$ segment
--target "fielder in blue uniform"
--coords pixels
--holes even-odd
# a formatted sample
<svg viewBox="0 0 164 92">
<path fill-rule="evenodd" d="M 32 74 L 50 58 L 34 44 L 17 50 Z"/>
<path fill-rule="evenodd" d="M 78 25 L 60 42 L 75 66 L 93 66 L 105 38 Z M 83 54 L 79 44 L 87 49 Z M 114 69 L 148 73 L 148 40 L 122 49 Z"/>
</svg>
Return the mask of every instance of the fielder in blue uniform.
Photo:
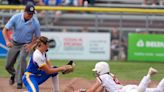
<svg viewBox="0 0 164 92">
<path fill-rule="evenodd" d="M 42 36 L 38 38 L 37 42 L 33 48 L 35 49 L 32 55 L 31 56 L 30 61 L 25 73 L 24 74 L 23 78 L 22 79 L 24 84 L 28 91 L 29 92 L 39 92 L 39 85 L 46 81 L 49 77 L 52 77 L 52 81 L 54 89 L 54 91 L 52 92 L 59 92 L 59 87 L 58 72 L 60 72 L 61 70 L 61 72 L 72 69 L 73 67 L 70 65 L 66 65 L 59 67 L 52 67 L 49 62 L 48 62 L 46 53 L 48 50 L 48 39 L 46 37 Z"/>
</svg>

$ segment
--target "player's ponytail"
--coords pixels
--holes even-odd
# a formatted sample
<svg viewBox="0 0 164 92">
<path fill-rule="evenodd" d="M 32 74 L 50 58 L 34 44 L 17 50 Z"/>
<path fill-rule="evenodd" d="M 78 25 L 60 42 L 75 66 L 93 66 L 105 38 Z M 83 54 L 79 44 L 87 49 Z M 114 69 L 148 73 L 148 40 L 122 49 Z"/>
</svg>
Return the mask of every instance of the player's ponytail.
<svg viewBox="0 0 164 92">
<path fill-rule="evenodd" d="M 33 45 L 31 50 L 32 52 L 36 50 L 35 49 L 42 43 L 37 39 L 36 43 Z"/>
<path fill-rule="evenodd" d="M 32 47 L 32 51 L 33 51 L 37 48 L 41 46 L 41 43 L 46 44 L 48 43 L 48 38 L 43 36 L 42 36 L 38 38 L 36 42 Z"/>
</svg>

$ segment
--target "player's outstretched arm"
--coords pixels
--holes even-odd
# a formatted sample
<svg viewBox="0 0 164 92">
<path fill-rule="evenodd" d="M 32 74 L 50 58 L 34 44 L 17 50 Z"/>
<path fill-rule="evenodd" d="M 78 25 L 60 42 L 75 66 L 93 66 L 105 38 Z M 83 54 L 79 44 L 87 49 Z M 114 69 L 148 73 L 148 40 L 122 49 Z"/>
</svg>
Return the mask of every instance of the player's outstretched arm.
<svg viewBox="0 0 164 92">
<path fill-rule="evenodd" d="M 73 67 L 70 65 L 66 65 L 56 68 L 50 67 L 46 64 L 41 67 L 40 68 L 40 69 L 45 71 L 46 73 L 51 74 L 59 72 L 62 72 L 67 70 L 71 70 Z"/>
</svg>

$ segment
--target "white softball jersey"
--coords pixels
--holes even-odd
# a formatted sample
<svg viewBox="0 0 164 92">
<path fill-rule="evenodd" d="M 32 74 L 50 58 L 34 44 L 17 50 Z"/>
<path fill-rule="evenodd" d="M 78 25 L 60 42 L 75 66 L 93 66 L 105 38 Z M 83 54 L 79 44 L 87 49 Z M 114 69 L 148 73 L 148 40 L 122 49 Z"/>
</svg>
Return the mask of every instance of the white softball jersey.
<svg viewBox="0 0 164 92">
<path fill-rule="evenodd" d="M 107 92 L 119 92 L 119 86 L 114 82 L 112 77 L 108 74 L 104 74 L 102 75 L 101 75 L 98 77 L 97 78 L 100 82 Z"/>
<path fill-rule="evenodd" d="M 45 53 L 42 54 L 37 48 L 35 52 L 34 50 L 33 58 L 33 62 L 38 63 L 36 64 L 40 67 L 45 64 L 46 64 L 46 60 L 47 61 Z"/>
<path fill-rule="evenodd" d="M 158 84 L 156 88 L 147 88 L 151 80 L 150 81 L 150 76 L 144 76 L 142 80 L 140 81 L 139 85 L 133 85 L 131 84 L 123 86 L 115 83 L 112 77 L 108 74 L 103 74 L 105 75 L 101 75 L 98 77 L 97 78 L 104 88 L 105 88 L 106 92 L 137 92 L 137 89 L 142 90 L 142 92 L 164 92 L 164 79 L 161 80 L 159 84 Z"/>
</svg>

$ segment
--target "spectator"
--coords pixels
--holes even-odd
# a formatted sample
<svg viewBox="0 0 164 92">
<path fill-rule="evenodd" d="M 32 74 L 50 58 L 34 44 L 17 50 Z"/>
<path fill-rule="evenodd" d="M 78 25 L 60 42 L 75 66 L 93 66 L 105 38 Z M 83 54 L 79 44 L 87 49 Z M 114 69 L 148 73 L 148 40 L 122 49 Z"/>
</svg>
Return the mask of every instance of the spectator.
<svg viewBox="0 0 164 92">
<path fill-rule="evenodd" d="M 80 5 L 83 6 L 94 6 L 95 0 L 80 0 Z"/>
<path fill-rule="evenodd" d="M 39 0 L 39 5 L 54 6 L 57 6 L 62 5 L 62 0 Z"/>
<path fill-rule="evenodd" d="M 164 5 L 164 0 L 160 0 L 160 4 L 161 6 Z"/>
<path fill-rule="evenodd" d="M 158 1 L 159 0 L 144 0 L 144 5 L 148 5 L 149 1 L 153 1 L 152 2 L 151 4 L 153 5 L 157 5 Z"/>
<path fill-rule="evenodd" d="M 9 84 L 12 85 L 15 83 L 15 78 L 17 83 L 17 88 L 20 89 L 22 88 L 22 76 L 25 70 L 26 66 L 26 58 L 31 49 L 31 46 L 35 43 L 36 39 L 36 38 L 40 36 L 40 25 L 38 20 L 35 16 L 34 18 L 33 16 L 35 12 L 35 8 L 33 4 L 32 3 L 28 3 L 25 8 L 25 9 L 23 13 L 19 13 L 12 16 L 3 29 L 3 34 L 6 44 L 9 48 L 6 65 L 6 69 L 10 75 L 11 75 L 9 80 Z M 13 31 L 12 41 L 9 41 L 7 32 L 10 30 L 14 30 Z M 20 55 L 18 62 L 17 70 L 15 70 L 14 65 L 16 62 L 18 55 Z"/>
<path fill-rule="evenodd" d="M 21 2 L 21 4 L 25 5 L 30 2 L 34 4 L 38 3 L 34 1 L 36 0 L 20 0 Z"/>
<path fill-rule="evenodd" d="M 78 5 L 79 1 L 77 0 L 64 0 L 64 5 L 71 6 L 78 6 L 79 4 Z"/>
<path fill-rule="evenodd" d="M 118 28 L 114 28 L 112 29 L 111 42 L 111 56 L 112 60 L 118 60 L 119 56 L 120 43 L 120 39 L 119 32 L 117 29 Z"/>
<path fill-rule="evenodd" d="M 49 0 L 19 0 L 21 1 L 21 4 L 25 5 L 30 2 L 34 4 L 35 5 L 43 5 L 42 1 L 43 2 L 48 2 Z M 51 1 L 57 2 L 55 1 L 62 1 L 60 0 L 50 0 Z M 52 3 L 53 5 L 53 2 L 49 2 Z"/>
<path fill-rule="evenodd" d="M 11 5 L 20 5 L 21 4 L 20 0 L 8 0 L 8 4 Z"/>
<path fill-rule="evenodd" d="M 39 5 L 53 6 L 61 6 L 63 2 L 61 1 L 63 0 L 39 0 Z M 58 10 L 56 11 L 55 12 L 55 16 L 54 23 L 56 23 L 59 19 L 62 13 L 62 11 Z M 47 11 L 43 11 L 40 13 L 43 18 L 44 16 L 45 18 L 46 14 L 50 13 Z M 52 13 L 52 12 L 51 11 L 51 13 Z"/>
<path fill-rule="evenodd" d="M 111 59 L 115 61 L 119 59 L 120 60 L 126 60 L 127 54 L 127 39 L 123 36 L 121 36 L 121 35 L 117 28 L 112 28 L 111 39 Z"/>
</svg>

